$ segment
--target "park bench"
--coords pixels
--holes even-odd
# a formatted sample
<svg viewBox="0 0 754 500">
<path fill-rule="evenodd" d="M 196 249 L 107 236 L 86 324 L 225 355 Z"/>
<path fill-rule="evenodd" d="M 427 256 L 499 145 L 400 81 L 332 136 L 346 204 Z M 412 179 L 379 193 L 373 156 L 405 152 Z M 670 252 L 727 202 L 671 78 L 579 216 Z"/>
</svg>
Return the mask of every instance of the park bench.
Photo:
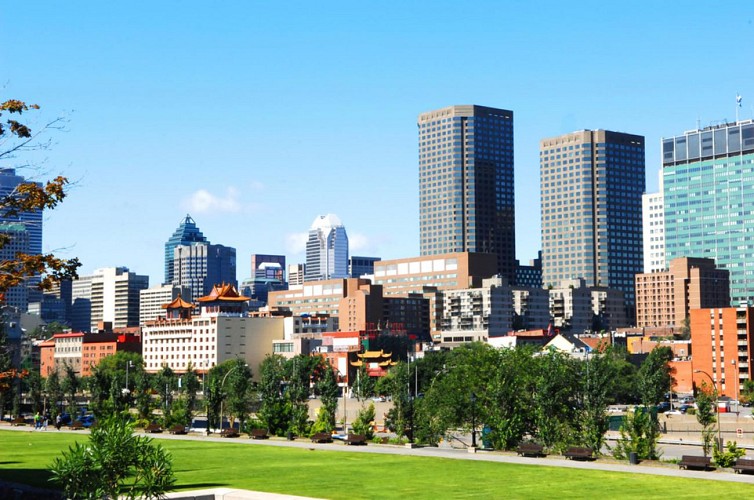
<svg viewBox="0 0 754 500">
<path fill-rule="evenodd" d="M 312 434 L 311 438 L 312 442 L 317 443 L 330 443 L 333 441 L 332 436 L 331 434 L 322 432 Z"/>
<path fill-rule="evenodd" d="M 366 436 L 359 434 L 348 434 L 347 438 L 344 441 L 346 445 L 366 445 Z"/>
<path fill-rule="evenodd" d="M 158 424 L 156 423 L 152 423 L 145 427 L 144 431 L 148 433 L 162 433 L 163 431 L 162 427 Z"/>
<path fill-rule="evenodd" d="M 184 435 L 188 433 L 187 427 L 183 425 L 175 425 L 169 429 L 169 433 L 171 434 L 178 435 Z"/>
<path fill-rule="evenodd" d="M 22 417 L 17 417 L 11 421 L 11 426 L 25 426 L 26 424 L 26 420 Z"/>
<path fill-rule="evenodd" d="M 235 428 L 231 427 L 230 428 L 226 428 L 222 430 L 220 434 L 222 436 L 220 437 L 231 438 L 236 438 L 240 436 L 239 432 L 235 429 Z"/>
<path fill-rule="evenodd" d="M 85 429 L 85 428 L 82 422 L 78 420 L 75 420 L 77 421 L 72 422 L 69 427 L 70 430 L 81 430 Z"/>
<path fill-rule="evenodd" d="M 564 454 L 566 459 L 579 460 L 591 460 L 594 458 L 592 449 L 587 447 L 569 447 Z"/>
<path fill-rule="evenodd" d="M 269 437 L 267 430 L 268 429 L 252 429 L 249 435 L 250 438 L 259 440 L 264 439 L 268 439 Z"/>
<path fill-rule="evenodd" d="M 748 459 L 738 458 L 736 463 L 733 467 L 735 473 L 750 472 L 754 472 L 754 459 Z"/>
<path fill-rule="evenodd" d="M 520 443 L 517 449 L 517 454 L 521 456 L 528 457 L 543 457 L 547 455 L 544 452 L 544 448 L 542 445 L 535 443 L 530 442 L 526 443 Z"/>
<path fill-rule="evenodd" d="M 714 469 L 711 465 L 711 461 L 710 457 L 699 456 L 683 455 L 680 462 L 678 464 L 680 469 L 699 469 L 703 470 Z"/>
</svg>

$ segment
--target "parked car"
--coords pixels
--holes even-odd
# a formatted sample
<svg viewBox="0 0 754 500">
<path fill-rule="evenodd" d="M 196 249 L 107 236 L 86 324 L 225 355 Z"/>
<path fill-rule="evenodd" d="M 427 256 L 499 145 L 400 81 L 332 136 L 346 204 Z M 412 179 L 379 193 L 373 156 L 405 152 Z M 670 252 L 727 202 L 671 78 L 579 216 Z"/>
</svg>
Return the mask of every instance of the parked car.
<svg viewBox="0 0 754 500">
<path fill-rule="evenodd" d="M 669 402 L 662 402 L 657 405 L 657 409 L 658 413 L 663 413 L 670 410 L 671 406 Z"/>
<path fill-rule="evenodd" d="M 693 409 L 694 407 L 693 405 L 689 404 L 684 404 L 680 406 L 679 409 L 680 412 L 685 414 L 689 409 Z"/>
</svg>

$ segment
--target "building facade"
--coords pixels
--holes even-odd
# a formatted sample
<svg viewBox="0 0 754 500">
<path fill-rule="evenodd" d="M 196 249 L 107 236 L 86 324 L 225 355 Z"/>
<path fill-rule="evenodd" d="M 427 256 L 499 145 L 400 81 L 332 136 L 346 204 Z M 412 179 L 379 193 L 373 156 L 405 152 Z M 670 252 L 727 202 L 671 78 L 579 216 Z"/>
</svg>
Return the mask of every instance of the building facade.
<svg viewBox="0 0 754 500">
<path fill-rule="evenodd" d="M 190 245 L 179 245 L 174 248 L 174 271 L 172 284 L 178 286 L 185 286 L 191 290 L 191 296 L 194 301 L 210 293 L 214 286 L 220 284 L 231 284 L 237 288 L 236 273 L 236 248 L 204 243 L 197 243 Z"/>
<path fill-rule="evenodd" d="M 751 303 L 754 299 L 754 121 L 748 120 L 689 131 L 682 135 L 662 140 L 662 166 L 664 202 L 665 248 L 667 262 L 679 257 L 698 257 L 715 259 L 717 266 L 730 272 L 731 306 L 744 301 Z"/>
<path fill-rule="evenodd" d="M 178 286 L 170 284 L 164 284 L 145 289 L 140 291 L 139 323 L 142 327 L 146 322 L 165 317 L 165 310 L 163 305 L 172 302 L 175 298 L 179 296 L 188 302 L 192 301 L 191 290 L 185 286 Z"/>
<path fill-rule="evenodd" d="M 273 279 L 282 283 L 285 282 L 286 261 L 286 257 L 282 255 L 251 254 L 251 272 L 253 278 L 268 279 Z"/>
<path fill-rule="evenodd" d="M 131 272 L 125 267 L 95 269 L 94 275 L 81 277 L 72 282 L 72 328 L 77 331 L 88 332 L 98 332 L 100 323 L 107 322 L 111 324 L 113 328 L 121 328 L 139 325 L 140 291 L 149 288 L 149 277 Z"/>
<path fill-rule="evenodd" d="M 374 263 L 380 261 L 380 257 L 351 256 L 349 260 L 349 276 L 353 278 L 358 278 L 367 275 L 372 275 L 374 272 Z"/>
<path fill-rule="evenodd" d="M 555 285 L 563 280 L 583 278 L 588 287 L 597 286 L 615 288 L 623 291 L 632 316 L 634 300 L 634 275 L 642 271 L 642 195 L 645 189 L 645 149 L 643 136 L 600 130 L 586 130 L 542 140 L 540 144 L 540 159 L 542 255 L 543 286 Z"/>
<path fill-rule="evenodd" d="M 642 211 L 643 243 L 644 273 L 649 273 L 666 270 L 665 253 L 664 212 L 664 198 L 662 190 L 662 176 L 660 176 L 660 193 L 642 194 Z"/>
<path fill-rule="evenodd" d="M 349 277 L 348 269 L 349 255 L 348 239 L 345 228 L 338 217 L 333 214 L 319 215 L 314 221 L 310 229 L 306 249 L 306 263 L 304 271 L 304 281 L 319 281 Z"/>
<path fill-rule="evenodd" d="M 30 254 L 30 234 L 25 225 L 21 223 L 0 223 L 0 237 L 8 239 L 0 249 L 0 261 L 10 261 L 16 259 L 17 254 L 21 253 L 26 254 Z M 20 312 L 27 312 L 29 305 L 29 287 L 36 284 L 39 280 L 31 280 L 33 283 L 26 283 L 10 288 L 4 292 L 4 303 L 15 308 Z"/>
<path fill-rule="evenodd" d="M 463 252 L 491 253 L 497 256 L 499 272 L 512 284 L 515 279 L 515 223 L 513 111 L 474 105 L 458 105 L 420 114 L 418 118 L 419 145 L 420 231 L 420 252 L 422 256 Z"/>
<path fill-rule="evenodd" d="M 190 245 L 194 243 L 210 243 L 196 225 L 194 220 L 187 214 L 174 233 L 165 244 L 165 259 L 164 284 L 171 284 L 174 280 L 174 249 L 180 245 Z"/>
<path fill-rule="evenodd" d="M 548 290 L 542 288 L 538 288 L 514 286 L 512 289 L 512 295 L 513 317 L 512 329 L 516 331 L 522 330 L 527 331 L 546 329 L 550 323 L 549 294 Z"/>
<path fill-rule="evenodd" d="M 729 271 L 722 269 L 718 269 L 712 259 L 688 258 L 683 257 L 671 260 L 668 271 L 636 274 L 636 327 L 658 327 L 671 326 L 682 327 L 691 309 L 725 307 L 730 304 L 730 294 Z"/>
<path fill-rule="evenodd" d="M 724 308 L 694 309 L 690 310 L 691 342 L 694 386 L 700 388 L 704 382 L 709 387 L 713 382 L 718 393 L 737 400 L 744 382 L 752 379 L 752 369 L 750 361 L 752 356 L 752 331 L 754 331 L 754 309 L 747 307 L 728 307 Z"/>
<path fill-rule="evenodd" d="M 512 330 L 512 295 L 510 286 L 500 276 L 483 280 L 482 287 L 462 290 L 447 290 L 442 292 L 443 300 L 443 312 L 440 328 L 440 341 L 442 346 L 454 347 L 462 343 L 473 341 L 486 341 L 491 337 L 498 337 L 506 335 Z"/>
</svg>

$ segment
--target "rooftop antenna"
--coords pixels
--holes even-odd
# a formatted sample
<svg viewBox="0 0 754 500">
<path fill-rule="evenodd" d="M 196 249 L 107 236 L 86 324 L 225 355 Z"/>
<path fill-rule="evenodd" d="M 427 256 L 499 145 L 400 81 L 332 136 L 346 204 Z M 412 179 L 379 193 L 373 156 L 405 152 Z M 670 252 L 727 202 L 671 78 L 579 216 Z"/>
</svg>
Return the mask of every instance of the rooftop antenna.
<svg viewBox="0 0 754 500">
<path fill-rule="evenodd" d="M 737 103 L 736 110 L 736 123 L 738 123 L 739 119 L 739 111 L 742 106 L 742 97 L 737 91 L 736 96 L 736 105 Z"/>
<path fill-rule="evenodd" d="M 697 130 L 701 130 L 701 120 L 699 116 L 698 115 L 697 122 Z"/>
</svg>

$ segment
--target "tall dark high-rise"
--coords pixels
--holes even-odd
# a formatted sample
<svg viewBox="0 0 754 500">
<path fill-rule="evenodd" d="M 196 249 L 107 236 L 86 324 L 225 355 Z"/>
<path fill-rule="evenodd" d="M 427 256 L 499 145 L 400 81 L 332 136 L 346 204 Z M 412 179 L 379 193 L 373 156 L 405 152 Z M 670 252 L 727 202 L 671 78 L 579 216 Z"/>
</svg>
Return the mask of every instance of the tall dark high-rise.
<svg viewBox="0 0 754 500">
<path fill-rule="evenodd" d="M 564 280 L 583 278 L 588 287 L 599 286 L 623 290 L 629 313 L 633 313 L 634 293 L 634 276 L 643 270 L 642 247 L 642 195 L 645 189 L 645 153 L 644 136 L 601 130 L 584 130 L 540 141 L 540 156 L 542 265 L 542 281 L 544 286 L 557 286 Z"/>
<path fill-rule="evenodd" d="M 480 252 L 497 254 L 498 270 L 511 283 L 515 283 L 515 225 L 513 111 L 474 105 L 457 105 L 420 114 L 418 120 L 419 142 L 420 230 L 420 252 L 422 256 L 460 252 Z"/>
<path fill-rule="evenodd" d="M 174 280 L 174 251 L 177 246 L 182 245 L 190 245 L 194 243 L 211 243 L 204 236 L 196 225 L 194 220 L 187 214 L 174 233 L 165 244 L 165 257 L 164 280 L 164 284 L 171 284 Z"/>
</svg>

